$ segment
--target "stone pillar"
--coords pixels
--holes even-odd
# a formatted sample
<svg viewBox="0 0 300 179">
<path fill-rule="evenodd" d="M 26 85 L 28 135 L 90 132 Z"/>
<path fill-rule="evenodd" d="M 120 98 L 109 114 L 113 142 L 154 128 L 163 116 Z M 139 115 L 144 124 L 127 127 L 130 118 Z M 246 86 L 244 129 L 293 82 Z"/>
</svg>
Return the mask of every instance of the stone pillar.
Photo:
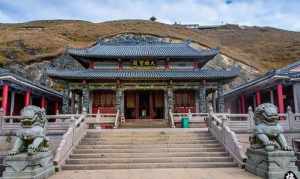
<svg viewBox="0 0 300 179">
<path fill-rule="evenodd" d="M 168 108 L 169 110 L 168 103 L 168 99 L 167 90 L 164 90 L 164 107 L 165 119 L 168 119 L 169 115 L 169 113 Z"/>
<path fill-rule="evenodd" d="M 59 113 L 59 105 L 58 101 L 55 101 L 54 105 L 54 109 L 55 115 L 58 115 Z"/>
<path fill-rule="evenodd" d="M 2 108 L 4 112 L 5 116 L 7 114 L 8 100 L 9 88 L 8 84 L 4 84 L 2 90 Z"/>
<path fill-rule="evenodd" d="M 207 108 L 206 93 L 206 89 L 204 85 L 200 85 L 199 90 L 199 112 L 201 113 L 205 113 L 207 112 Z"/>
<path fill-rule="evenodd" d="M 71 90 L 70 93 L 71 98 L 70 111 L 72 113 L 76 113 L 75 105 L 75 101 L 76 97 L 75 99 L 76 93 L 75 95 L 75 90 Z M 78 105 L 77 108 L 79 107 Z"/>
<path fill-rule="evenodd" d="M 168 112 L 171 110 L 173 113 L 174 111 L 174 93 L 172 88 L 170 87 L 168 87 L 167 92 L 167 98 Z"/>
<path fill-rule="evenodd" d="M 13 90 L 11 93 L 11 98 L 10 102 L 11 100 L 10 105 L 10 115 L 12 116 L 14 112 L 15 100 L 15 93 Z"/>
<path fill-rule="evenodd" d="M 69 113 L 69 96 L 70 92 L 68 84 L 65 84 L 65 87 L 63 93 L 62 109 L 62 113 L 65 114 Z"/>
<path fill-rule="evenodd" d="M 120 114 L 122 114 L 123 116 L 124 112 L 124 93 L 123 89 L 119 88 L 117 88 L 116 93 L 116 109 L 119 110 Z"/>
<path fill-rule="evenodd" d="M 44 96 L 42 96 L 41 101 L 40 107 L 45 109 L 46 105 L 46 100 Z"/>
<path fill-rule="evenodd" d="M 299 86 L 300 85 L 294 84 L 293 85 L 293 93 L 294 103 L 294 107 L 295 111 L 293 112 L 298 113 L 299 113 L 300 110 L 299 109 L 300 105 L 299 107 L 299 98 L 300 96 L 298 96 L 299 91 L 300 93 Z"/>
<path fill-rule="evenodd" d="M 223 89 L 223 85 L 222 83 L 218 83 L 217 87 L 218 101 L 218 111 L 219 113 L 223 113 L 225 109 L 224 102 Z"/>
<path fill-rule="evenodd" d="M 273 102 L 275 101 L 274 98 L 274 94 L 272 88 L 270 91 L 270 101 L 272 104 L 276 104 Z"/>
<path fill-rule="evenodd" d="M 85 85 L 82 90 L 82 108 L 86 108 L 85 109 L 88 113 L 89 109 L 89 99 L 90 101 L 89 97 L 90 98 L 89 96 L 90 92 L 88 87 L 89 86 Z M 82 111 L 84 111 L 83 109 Z"/>
</svg>

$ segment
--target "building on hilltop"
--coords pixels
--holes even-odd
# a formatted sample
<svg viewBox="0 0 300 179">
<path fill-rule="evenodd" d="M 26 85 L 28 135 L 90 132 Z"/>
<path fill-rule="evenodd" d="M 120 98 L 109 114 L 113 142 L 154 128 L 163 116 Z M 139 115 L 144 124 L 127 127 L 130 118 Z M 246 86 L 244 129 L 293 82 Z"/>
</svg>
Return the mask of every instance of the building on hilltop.
<svg viewBox="0 0 300 179">
<path fill-rule="evenodd" d="M 214 105 L 220 113 L 224 110 L 223 91 L 223 85 L 229 82 L 239 74 L 239 69 L 235 68 L 226 70 L 206 69 L 202 68 L 207 62 L 215 57 L 220 52 L 216 49 L 195 49 L 190 46 L 189 42 L 177 43 L 164 42 L 155 37 L 150 37 L 144 38 L 139 36 L 124 37 L 120 36 L 109 40 L 98 40 L 93 46 L 85 48 L 67 48 L 64 56 L 71 57 L 78 62 L 84 67 L 80 69 L 66 69 L 48 68 L 47 73 L 53 79 L 65 83 L 64 112 L 74 113 L 84 107 L 93 113 L 114 113 L 118 110 L 127 119 L 139 119 L 143 118 L 152 119 L 160 119 L 167 118 L 169 110 L 176 112 L 207 112 L 207 97 L 210 93 L 215 100 L 219 96 L 218 101 Z M 71 96 L 69 102 L 67 96 Z"/>
<path fill-rule="evenodd" d="M 224 96 L 226 109 L 224 110 L 233 113 L 247 113 L 247 109 L 250 105 L 253 109 L 261 103 L 270 102 L 274 104 L 278 107 L 278 112 L 282 113 L 286 112 L 287 107 L 290 106 L 293 112 L 300 113 L 300 77 L 300 60 L 283 68 L 275 70 L 270 71 L 264 75 L 258 78 L 243 84 L 225 93 Z"/>
<path fill-rule="evenodd" d="M 61 105 L 62 99 L 62 94 L 54 90 L 33 82 L 20 76 L 10 72 L 11 71 L 1 68 L 0 69 L 0 75 L 1 95 L 2 93 L 1 102 L 1 106 L 6 115 L 19 115 L 20 111 L 23 107 L 31 104 L 34 105 L 39 106 L 45 109 L 47 114 L 56 114 L 59 110 Z"/>
</svg>

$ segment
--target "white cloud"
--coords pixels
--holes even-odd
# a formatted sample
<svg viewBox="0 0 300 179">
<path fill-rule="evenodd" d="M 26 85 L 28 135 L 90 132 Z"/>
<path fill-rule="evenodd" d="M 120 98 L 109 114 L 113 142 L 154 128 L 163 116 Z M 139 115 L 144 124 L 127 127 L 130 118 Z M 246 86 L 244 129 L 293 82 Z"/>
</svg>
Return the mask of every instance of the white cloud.
<svg viewBox="0 0 300 179">
<path fill-rule="evenodd" d="M 231 23 L 243 25 L 271 26 L 293 30 L 300 30 L 300 24 L 299 20 L 300 16 L 299 10 L 300 6 L 300 1 L 296 0 L 284 1 L 280 0 L 232 0 L 232 4 L 226 4 L 224 0 L 147 0 L 124 0 L 120 1 L 114 0 L 54 0 L 44 1 L 34 0 L 20 1 L 2 0 L 0 3 L 0 22 L 19 22 L 42 19 L 78 19 L 98 22 L 110 20 L 127 19 L 147 19 L 153 15 L 157 17 L 159 21 L 170 23 L 178 22 L 185 23 L 195 23 L 203 25 L 209 25 L 225 23 Z"/>
</svg>

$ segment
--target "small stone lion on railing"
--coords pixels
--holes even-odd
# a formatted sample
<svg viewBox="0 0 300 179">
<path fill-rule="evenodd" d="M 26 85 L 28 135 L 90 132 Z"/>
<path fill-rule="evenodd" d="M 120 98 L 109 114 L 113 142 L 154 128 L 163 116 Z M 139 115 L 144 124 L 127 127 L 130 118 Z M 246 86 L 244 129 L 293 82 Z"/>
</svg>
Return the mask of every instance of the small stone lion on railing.
<svg viewBox="0 0 300 179">
<path fill-rule="evenodd" d="M 287 142 L 283 134 L 283 130 L 279 123 L 279 119 L 280 119 L 279 115 L 277 111 L 277 107 L 273 104 L 269 103 L 265 103 L 260 105 L 255 109 L 254 116 L 255 126 L 254 135 L 250 137 L 250 143 L 252 148 L 263 148 L 267 151 L 282 150 L 288 151 L 292 150 L 290 146 L 288 146 Z"/>
<path fill-rule="evenodd" d="M 44 152 L 48 151 L 48 140 L 46 136 L 46 127 L 47 121 L 45 113 L 45 111 L 39 107 L 30 105 L 25 107 L 21 110 L 21 114 L 22 118 L 20 122 L 21 122 L 22 129 L 21 129 L 17 132 L 17 136 L 16 140 L 12 149 L 9 153 L 9 155 L 14 155 L 27 152 L 30 156 L 31 155 L 37 152 Z"/>
</svg>

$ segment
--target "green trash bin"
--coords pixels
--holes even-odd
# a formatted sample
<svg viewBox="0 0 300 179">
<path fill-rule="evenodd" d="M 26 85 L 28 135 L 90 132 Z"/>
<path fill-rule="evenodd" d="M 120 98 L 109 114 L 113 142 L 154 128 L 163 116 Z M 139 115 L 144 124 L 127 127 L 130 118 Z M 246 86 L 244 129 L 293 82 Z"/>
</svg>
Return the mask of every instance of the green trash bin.
<svg viewBox="0 0 300 179">
<path fill-rule="evenodd" d="M 189 117 L 185 116 L 181 118 L 181 124 L 182 128 L 189 128 Z"/>
</svg>

